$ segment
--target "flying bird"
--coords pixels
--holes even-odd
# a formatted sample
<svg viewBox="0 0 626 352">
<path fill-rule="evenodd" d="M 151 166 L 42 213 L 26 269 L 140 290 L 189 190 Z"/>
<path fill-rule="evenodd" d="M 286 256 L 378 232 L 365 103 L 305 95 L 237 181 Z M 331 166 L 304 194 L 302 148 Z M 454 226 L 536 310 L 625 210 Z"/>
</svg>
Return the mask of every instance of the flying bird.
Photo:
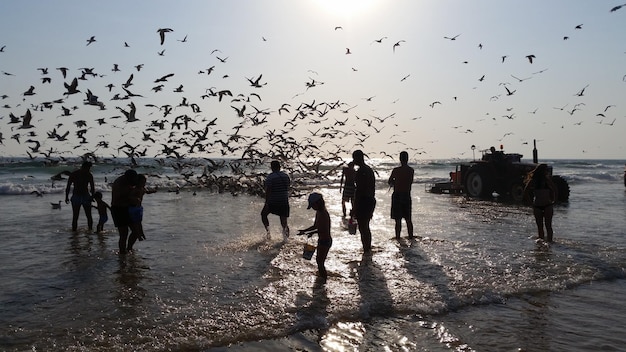
<svg viewBox="0 0 626 352">
<path fill-rule="evenodd" d="M 22 116 L 23 120 L 22 121 L 22 125 L 17 129 L 26 129 L 33 128 L 34 126 L 30 124 L 32 119 L 32 115 L 29 108 L 28 110 L 27 108 L 27 112 Z"/>
<path fill-rule="evenodd" d="M 614 12 L 625 6 L 626 6 L 626 4 L 621 4 L 623 5 L 614 6 L 616 7 L 611 8 L 610 12 Z"/>
<path fill-rule="evenodd" d="M 392 47 L 394 54 L 395 52 L 395 48 L 400 46 L 401 41 L 402 42 L 405 42 L 405 40 L 401 40 L 397 42 L 393 45 L 393 49 Z"/>
<path fill-rule="evenodd" d="M 65 81 L 64 84 L 64 85 L 67 91 L 63 94 L 65 95 L 69 95 L 78 93 L 81 90 L 77 90 L 78 81 L 76 77 L 75 77 L 72 82 L 72 83 L 68 85 Z"/>
<path fill-rule="evenodd" d="M 96 41 L 95 36 L 91 36 L 90 38 L 86 40 L 87 42 L 86 46 L 87 44 L 87 46 Z"/>
<path fill-rule="evenodd" d="M 453 37 L 450 37 L 444 36 L 444 39 L 448 39 L 453 41 L 457 39 L 456 38 L 460 36 L 462 34 L 459 34 Z"/>
<path fill-rule="evenodd" d="M 386 36 L 383 37 L 379 39 L 375 39 L 374 42 L 373 40 L 371 44 L 375 43 L 373 42 L 382 43 L 383 40 L 389 38 Z"/>
<path fill-rule="evenodd" d="M 160 45 L 163 45 L 165 40 L 165 33 L 170 32 L 174 31 L 173 30 L 169 28 L 161 28 L 156 31 L 159 33 L 160 39 Z"/>
<path fill-rule="evenodd" d="M 24 96 L 28 96 L 35 95 L 34 91 L 35 87 L 31 85 L 28 90 L 23 93 Z"/>
<path fill-rule="evenodd" d="M 64 79 L 65 79 L 67 74 L 68 68 L 64 67 L 59 67 L 55 69 L 60 70 L 62 74 Z"/>
<path fill-rule="evenodd" d="M 527 55 L 526 57 L 532 65 L 533 62 L 534 57 L 535 59 L 535 55 L 531 54 L 532 55 Z"/>
</svg>

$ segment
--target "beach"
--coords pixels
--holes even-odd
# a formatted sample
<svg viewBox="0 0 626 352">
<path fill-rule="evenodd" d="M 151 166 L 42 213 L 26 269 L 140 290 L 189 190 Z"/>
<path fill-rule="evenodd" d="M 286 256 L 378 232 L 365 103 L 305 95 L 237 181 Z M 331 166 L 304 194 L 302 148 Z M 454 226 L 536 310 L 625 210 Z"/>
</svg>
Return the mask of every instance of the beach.
<svg viewBox="0 0 626 352">
<path fill-rule="evenodd" d="M 389 216 L 391 194 L 385 181 L 396 162 L 389 159 L 371 161 L 377 176 L 377 206 L 372 220 L 373 254 L 364 256 L 359 237 L 342 228 L 339 178 L 309 182 L 299 195 L 291 196 L 290 237 L 284 241 L 277 216 L 270 216 L 271 238 L 267 239 L 259 216 L 264 200 L 259 196 L 183 187 L 175 193 L 175 172 L 165 168 L 151 168 L 147 186 L 158 186 L 158 192 L 144 196 L 144 227 L 147 239 L 136 244 L 134 253 L 122 256 L 117 253 L 117 232 L 110 219 L 102 234 L 88 232 L 82 212 L 77 233 L 70 232 L 71 212 L 69 204 L 53 210 L 51 204 L 63 199 L 64 183 L 50 184 L 49 177 L 55 171 L 33 164 L 4 163 L 0 177 L 2 212 L 0 223 L 0 278 L 4 284 L 0 292 L 0 349 L 8 351 L 44 350 L 83 351 L 173 350 L 180 351 L 267 351 L 271 350 L 326 351 L 620 351 L 626 344 L 622 329 L 626 322 L 622 296 L 626 287 L 625 262 L 626 195 L 622 179 L 624 162 L 619 160 L 561 160 L 547 161 L 571 186 L 570 202 L 555 206 L 555 242 L 549 245 L 535 242 L 536 228 L 530 207 L 497 201 L 488 201 L 427 192 L 430 183 L 444 181 L 458 160 L 410 161 L 417 172 L 412 194 L 416 240 L 407 238 L 404 226 L 401 240 L 395 240 L 393 221 Z M 316 279 L 316 261 L 301 258 L 304 244 L 316 241 L 294 235 L 299 229 L 311 226 L 315 213 L 307 208 L 306 193 L 314 190 L 323 194 L 331 215 L 333 243 L 326 265 L 330 275 L 326 283 Z M 125 167 L 95 164 L 93 170 L 97 189 L 110 201 L 109 184 Z M 29 193 L 38 188 L 46 191 L 42 198 Z"/>
</svg>

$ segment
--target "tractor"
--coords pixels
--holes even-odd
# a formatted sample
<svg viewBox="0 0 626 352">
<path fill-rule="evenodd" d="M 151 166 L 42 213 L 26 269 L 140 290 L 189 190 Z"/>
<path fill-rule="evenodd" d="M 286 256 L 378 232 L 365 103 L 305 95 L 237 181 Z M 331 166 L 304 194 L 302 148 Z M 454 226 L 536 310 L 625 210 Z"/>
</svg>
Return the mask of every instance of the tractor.
<svg viewBox="0 0 626 352">
<path fill-rule="evenodd" d="M 475 198 L 492 198 L 495 192 L 501 198 L 518 203 L 523 201 L 524 182 L 526 175 L 538 165 L 536 145 L 535 143 L 532 163 L 525 163 L 521 161 L 523 155 L 515 153 L 505 153 L 501 150 L 496 150 L 494 146 L 487 150 L 483 150 L 482 159 L 458 165 L 456 171 L 450 173 L 451 178 L 450 182 L 437 183 L 430 188 L 432 193 L 460 193 Z M 570 191 L 568 183 L 563 177 L 553 174 L 552 166 L 547 166 L 557 190 L 557 202 L 568 202 Z"/>
</svg>

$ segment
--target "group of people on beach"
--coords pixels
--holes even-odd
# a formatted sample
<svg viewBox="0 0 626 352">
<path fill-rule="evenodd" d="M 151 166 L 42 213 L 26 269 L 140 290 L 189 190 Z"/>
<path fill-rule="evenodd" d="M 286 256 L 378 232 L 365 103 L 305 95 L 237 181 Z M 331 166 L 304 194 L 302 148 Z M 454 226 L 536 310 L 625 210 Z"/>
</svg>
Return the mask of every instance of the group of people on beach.
<svg viewBox="0 0 626 352">
<path fill-rule="evenodd" d="M 356 221 L 364 253 L 369 255 L 372 250 L 372 236 L 370 228 L 370 222 L 373 216 L 376 205 L 375 190 L 375 174 L 371 167 L 365 163 L 365 155 L 362 150 L 355 150 L 352 154 L 353 160 L 343 169 L 339 189 L 342 194 L 342 211 L 345 220 L 347 214 L 346 203 L 351 202 L 352 208 L 349 212 L 350 220 Z M 391 216 L 395 221 L 395 228 L 396 238 L 400 238 L 403 218 L 406 222 L 409 239 L 414 237 L 411 215 L 412 211 L 412 204 L 410 192 L 414 177 L 414 169 L 408 165 L 408 153 L 404 150 L 400 155 L 400 166 L 393 169 L 388 182 L 394 189 L 392 196 Z M 283 172 L 279 161 L 271 161 L 272 172 L 267 177 L 265 183 L 265 204 L 260 214 L 269 238 L 269 225 L 268 214 L 274 214 L 279 216 L 285 238 L 289 236 L 289 228 L 287 222 L 289 215 L 289 193 L 290 179 L 288 175 Z M 314 223 L 309 227 L 298 231 L 298 235 L 306 235 L 310 237 L 314 234 L 318 235 L 316 260 L 319 277 L 326 278 L 325 260 L 332 245 L 331 226 L 330 217 L 323 196 L 317 192 L 312 192 L 308 198 L 308 208 L 316 211 Z"/>
<path fill-rule="evenodd" d="M 92 231 L 93 223 L 91 212 L 92 207 L 97 209 L 99 216 L 97 231 L 102 232 L 110 212 L 119 234 L 119 253 L 123 254 L 132 250 L 136 241 L 145 239 L 142 223 L 143 215 L 142 199 L 145 194 L 154 192 L 146 188 L 146 176 L 129 169 L 112 183 L 111 205 L 105 203 L 101 192 L 95 192 L 93 176 L 90 171 L 92 163 L 87 161 L 82 164 L 80 169 L 71 173 L 67 181 L 65 203 L 72 203 L 72 231 L 77 231 L 77 224 L 81 206 L 84 210 L 88 224 L 88 230 Z M 362 150 L 355 150 L 352 154 L 352 160 L 342 171 L 339 190 L 342 195 L 342 212 L 345 220 L 349 214 L 349 222 L 356 222 L 364 253 L 369 255 L 372 250 L 372 238 L 370 223 L 376 206 L 375 189 L 375 173 L 365 162 L 365 155 Z M 538 238 L 550 242 L 553 238 L 552 220 L 554 203 L 556 199 L 556 188 L 551 179 L 546 164 L 540 164 L 526 177 L 524 193 L 525 199 L 533 205 L 533 211 L 538 229 Z M 391 217 L 395 222 L 395 235 L 398 240 L 402 230 L 402 220 L 405 221 L 409 238 L 414 238 L 412 218 L 412 206 L 411 187 L 414 181 L 414 169 L 408 165 L 408 152 L 402 151 L 399 156 L 400 166 L 393 169 L 388 180 L 388 185 L 393 188 L 391 200 Z M 272 172 L 265 179 L 265 202 L 261 212 L 261 218 L 268 238 L 270 237 L 269 214 L 279 215 L 284 239 L 290 236 L 288 221 L 290 213 L 289 199 L 290 177 L 282 171 L 280 162 L 275 160 L 270 163 Z M 325 260 L 332 245 L 331 226 L 330 218 L 323 196 L 315 191 L 308 196 L 308 208 L 316 211 L 314 223 L 310 227 L 298 231 L 298 235 L 318 235 L 316 259 L 319 277 L 326 278 Z M 347 211 L 346 203 L 351 203 L 351 210 Z M 73 191 L 70 199 L 69 195 L 73 185 Z M 94 200 L 96 205 L 92 206 Z"/>
<path fill-rule="evenodd" d="M 133 250 L 134 243 L 145 239 L 142 222 L 143 218 L 143 208 L 142 203 L 144 194 L 154 192 L 146 188 L 146 176 L 138 173 L 132 169 L 128 170 L 114 181 L 112 185 L 112 197 L 110 205 L 104 202 L 102 192 L 95 192 L 94 179 L 90 170 L 92 166 L 92 162 L 84 161 L 80 168 L 69 175 L 65 192 L 66 196 L 65 203 L 71 203 L 73 215 L 72 220 L 72 231 L 76 233 L 80 209 L 83 208 L 87 221 L 88 230 L 93 231 L 92 207 L 98 210 L 99 219 L 96 228 L 96 232 L 102 232 L 105 224 L 108 220 L 108 212 L 110 212 L 115 226 L 119 233 L 119 253 L 123 254 Z M 71 199 L 69 196 L 72 189 Z M 92 205 L 95 200 L 96 205 Z"/>
</svg>

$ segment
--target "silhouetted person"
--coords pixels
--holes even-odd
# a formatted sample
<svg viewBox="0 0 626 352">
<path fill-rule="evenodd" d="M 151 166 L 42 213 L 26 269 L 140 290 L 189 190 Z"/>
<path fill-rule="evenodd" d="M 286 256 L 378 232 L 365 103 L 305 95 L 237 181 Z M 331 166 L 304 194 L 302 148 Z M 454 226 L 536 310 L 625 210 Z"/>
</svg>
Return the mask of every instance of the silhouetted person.
<svg viewBox="0 0 626 352">
<path fill-rule="evenodd" d="M 414 169 L 408 165 L 408 154 L 406 151 L 402 151 L 399 158 L 400 160 L 401 166 L 394 168 L 391 173 L 388 183 L 394 190 L 392 195 L 391 210 L 391 218 L 395 220 L 395 232 L 396 238 L 400 238 L 402 219 L 405 219 L 409 238 L 413 238 L 412 207 L 412 201 L 410 192 L 412 184 L 414 180 Z"/>
<path fill-rule="evenodd" d="M 354 164 L 359 167 L 355 176 L 355 190 L 353 206 L 353 215 L 357 222 L 363 247 L 364 253 L 371 253 L 371 247 L 372 237 L 370 227 L 370 221 L 373 215 L 376 203 L 375 194 L 375 178 L 373 170 L 364 162 L 364 153 L 360 150 L 355 150 L 352 155 Z"/>
<path fill-rule="evenodd" d="M 108 213 L 107 209 L 110 210 L 110 206 L 103 200 L 103 196 L 101 192 L 95 192 L 93 197 L 96 202 L 96 206 L 94 206 L 97 210 L 99 215 L 99 219 L 97 225 L 96 231 L 99 233 L 103 231 L 103 226 L 108 220 Z"/>
<path fill-rule="evenodd" d="M 131 218 L 129 208 L 132 203 L 131 199 L 135 185 L 137 184 L 137 173 L 135 170 L 129 169 L 123 175 L 119 177 L 113 182 L 112 187 L 111 213 L 114 224 L 117 228 L 120 237 L 118 241 L 120 254 L 125 254 L 127 250 L 128 235 L 131 222 Z"/>
<path fill-rule="evenodd" d="M 347 167 L 342 168 L 342 174 L 340 182 L 340 186 L 339 190 L 342 195 L 342 210 L 344 219 L 347 215 L 346 202 L 352 203 L 354 198 L 355 184 L 355 176 L 356 172 L 354 168 L 354 162 L 349 162 Z"/>
<path fill-rule="evenodd" d="M 313 225 L 305 229 L 299 231 L 300 235 L 306 234 L 310 237 L 317 232 L 318 235 L 316 261 L 318 268 L 318 273 L 321 278 L 326 279 L 327 277 L 327 272 L 325 266 L 325 261 L 332 244 L 330 216 L 326 208 L 324 199 L 320 193 L 314 192 L 309 195 L 308 200 L 308 205 L 307 209 L 314 209 L 316 212 L 315 220 Z"/>
<path fill-rule="evenodd" d="M 77 231 L 77 223 L 81 206 L 84 210 L 88 224 L 88 228 L 91 232 L 93 226 L 92 211 L 91 212 L 92 195 L 94 192 L 94 180 L 90 170 L 93 163 L 86 161 L 82 164 L 80 169 L 73 172 L 69 175 L 65 192 L 65 202 L 66 204 L 70 202 L 69 193 L 73 184 L 73 188 L 71 202 L 73 214 L 72 221 L 72 231 Z"/>
<path fill-rule="evenodd" d="M 267 177 L 265 181 L 265 204 L 261 213 L 262 223 L 264 224 L 268 238 L 270 237 L 269 222 L 268 215 L 271 213 L 279 216 L 283 231 L 283 237 L 289 237 L 289 229 L 287 220 L 290 214 L 289 197 L 290 178 L 287 174 L 281 171 L 281 163 L 275 160 L 271 162 L 271 168 L 272 172 Z"/>
<path fill-rule="evenodd" d="M 527 201 L 532 202 L 533 210 L 536 223 L 538 230 L 538 238 L 544 240 L 544 222 L 547 235 L 546 242 L 553 242 L 552 217 L 553 219 L 553 205 L 556 200 L 556 188 L 551 178 L 546 164 L 539 164 L 535 169 L 528 174 L 525 182 L 524 197 Z"/>
</svg>

